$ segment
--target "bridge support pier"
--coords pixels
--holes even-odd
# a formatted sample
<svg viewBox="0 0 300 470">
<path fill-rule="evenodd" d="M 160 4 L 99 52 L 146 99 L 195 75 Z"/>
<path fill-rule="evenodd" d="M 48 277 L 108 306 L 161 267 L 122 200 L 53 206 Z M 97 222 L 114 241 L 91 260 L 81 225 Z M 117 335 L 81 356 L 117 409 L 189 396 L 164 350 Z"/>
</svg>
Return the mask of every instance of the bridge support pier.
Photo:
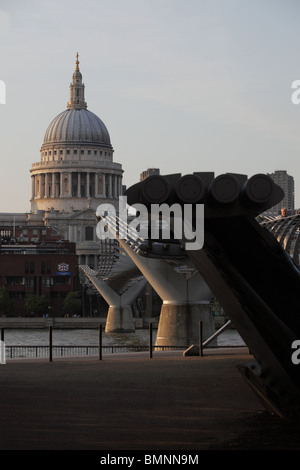
<svg viewBox="0 0 300 470">
<path fill-rule="evenodd" d="M 201 321 L 203 325 L 203 329 L 202 333 L 204 339 L 208 338 L 214 331 L 214 325 L 210 305 L 207 303 L 191 303 L 177 304 L 163 303 L 161 310 L 160 319 L 157 334 L 155 347 L 159 350 L 159 346 L 180 346 L 187 347 L 193 344 L 199 346 L 199 322 Z"/>
<path fill-rule="evenodd" d="M 135 328 L 133 320 L 132 310 L 131 306 L 122 306 L 124 307 L 110 305 L 109 308 L 106 322 L 105 331 L 106 333 L 121 332 L 134 332 Z"/>
<path fill-rule="evenodd" d="M 101 279 L 96 272 L 93 273 L 91 269 L 82 265 L 81 268 L 87 277 L 98 291 L 108 303 L 109 307 L 106 323 L 105 331 L 106 333 L 121 332 L 134 332 L 135 330 L 131 306 L 134 300 L 139 294 L 146 283 L 146 279 L 143 277 L 138 278 L 134 284 L 133 284 L 121 294 L 119 294 L 110 287 L 107 282 Z"/>
<path fill-rule="evenodd" d="M 199 321 L 203 321 L 203 340 L 212 335 L 215 331 L 212 313 L 209 303 L 212 296 L 211 290 L 207 286 L 200 274 L 196 272 L 188 278 L 184 275 L 176 271 L 166 260 L 157 258 L 147 258 L 136 253 L 123 239 L 119 239 L 119 243 L 136 265 L 163 301 L 157 334 L 155 347 L 166 345 L 169 346 L 179 346 L 188 347 L 192 344 L 199 344 Z"/>
</svg>

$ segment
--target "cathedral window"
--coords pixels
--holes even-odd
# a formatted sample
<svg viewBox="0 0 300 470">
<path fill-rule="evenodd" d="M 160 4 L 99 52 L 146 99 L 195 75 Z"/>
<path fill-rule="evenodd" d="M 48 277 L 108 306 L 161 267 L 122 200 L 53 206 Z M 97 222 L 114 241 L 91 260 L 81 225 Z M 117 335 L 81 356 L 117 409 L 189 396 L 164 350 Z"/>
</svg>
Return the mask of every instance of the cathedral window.
<svg viewBox="0 0 300 470">
<path fill-rule="evenodd" d="M 93 227 L 85 227 L 85 240 L 88 241 L 93 241 L 94 239 L 94 231 Z"/>
</svg>

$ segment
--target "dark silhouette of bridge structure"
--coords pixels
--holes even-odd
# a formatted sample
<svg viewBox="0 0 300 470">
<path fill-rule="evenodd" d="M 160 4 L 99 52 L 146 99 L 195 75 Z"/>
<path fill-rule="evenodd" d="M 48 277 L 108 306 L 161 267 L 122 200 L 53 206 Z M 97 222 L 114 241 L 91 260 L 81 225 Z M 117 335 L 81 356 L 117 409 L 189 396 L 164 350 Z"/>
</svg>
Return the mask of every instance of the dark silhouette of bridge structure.
<svg viewBox="0 0 300 470">
<path fill-rule="evenodd" d="M 300 305 L 299 301 L 300 273 L 299 268 L 268 227 L 258 221 L 258 216 L 281 200 L 285 194 L 267 175 L 257 174 L 249 178 L 245 175 L 228 173 L 215 177 L 214 173 L 196 172 L 189 175 L 174 174 L 168 175 L 153 175 L 127 189 L 127 202 L 131 206 L 140 202 L 151 210 L 151 204 L 179 204 L 184 210 L 184 205 L 189 204 L 195 209 L 197 204 L 204 204 L 204 243 L 201 249 L 185 250 L 185 254 L 191 261 L 208 287 L 218 299 L 237 330 L 249 348 L 255 359 L 252 365 L 239 365 L 239 370 L 266 407 L 281 416 L 292 420 L 300 418 L 300 377 L 299 368 L 291 360 L 293 342 L 300 338 Z M 163 242 L 159 245 L 150 239 L 142 248 L 144 257 L 158 256 L 155 250 L 163 250 Z M 169 240 L 170 246 L 184 247 L 187 240 L 174 237 Z M 193 214 L 192 225 L 195 230 L 197 221 Z"/>
</svg>

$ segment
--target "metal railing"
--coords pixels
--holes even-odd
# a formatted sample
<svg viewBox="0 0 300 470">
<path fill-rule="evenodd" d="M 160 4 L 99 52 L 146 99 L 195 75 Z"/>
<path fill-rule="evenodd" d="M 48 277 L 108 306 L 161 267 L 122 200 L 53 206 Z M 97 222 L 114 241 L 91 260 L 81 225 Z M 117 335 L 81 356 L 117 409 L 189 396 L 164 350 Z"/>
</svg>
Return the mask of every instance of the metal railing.
<svg viewBox="0 0 300 470">
<path fill-rule="evenodd" d="M 98 345 L 53 345 L 52 332 L 52 326 L 49 327 L 49 345 L 5 345 L 5 356 L 7 359 L 26 358 L 47 358 L 52 361 L 53 357 L 98 356 L 100 361 L 102 358 L 102 354 L 108 354 L 132 352 L 148 352 L 151 359 L 153 351 L 159 351 L 186 350 L 187 346 L 163 345 L 155 346 L 152 342 L 152 323 L 149 323 L 149 343 L 142 345 L 103 345 L 102 340 L 102 326 L 99 327 Z M 199 323 L 199 342 L 202 346 L 199 351 L 199 355 L 203 356 L 203 348 L 206 347 L 229 326 L 231 322 L 229 321 L 203 343 L 202 338 L 202 322 Z M 4 329 L 1 329 L 1 339 L 4 343 Z"/>
<path fill-rule="evenodd" d="M 28 346 L 10 345 L 6 346 L 6 359 L 37 358 L 49 358 L 50 354 L 49 346 L 41 345 Z M 67 346 L 63 345 L 52 346 L 52 357 L 60 357 L 99 356 L 99 346 L 83 345 L 71 345 Z M 107 345 L 102 347 L 101 352 L 104 354 L 111 354 L 131 352 L 149 352 L 149 346 L 131 346 Z M 161 346 L 157 347 L 153 346 L 152 350 L 168 351 L 169 350 L 183 350 L 187 348 L 184 346 Z"/>
</svg>

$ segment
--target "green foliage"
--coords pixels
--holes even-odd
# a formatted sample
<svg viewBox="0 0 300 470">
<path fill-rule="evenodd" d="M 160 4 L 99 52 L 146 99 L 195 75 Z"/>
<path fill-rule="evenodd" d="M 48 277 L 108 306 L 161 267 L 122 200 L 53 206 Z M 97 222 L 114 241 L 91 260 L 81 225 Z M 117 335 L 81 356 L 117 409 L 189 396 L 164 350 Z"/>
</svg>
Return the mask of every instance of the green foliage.
<svg viewBox="0 0 300 470">
<path fill-rule="evenodd" d="M 81 301 L 78 297 L 78 293 L 76 292 L 69 292 L 65 298 L 64 303 L 64 308 L 66 313 L 70 315 L 77 315 L 81 313 Z"/>
<path fill-rule="evenodd" d="M 27 314 L 32 315 L 30 314 L 39 315 L 48 313 L 49 300 L 48 300 L 46 296 L 42 295 L 40 296 L 32 294 L 31 294 L 26 298 L 25 303 L 25 309 Z"/>
<path fill-rule="evenodd" d="M 5 287 L 1 287 L 0 290 L 0 310 L 1 314 L 5 315 L 9 315 L 12 311 L 13 307 L 13 301 L 9 298 L 9 294 Z"/>
</svg>

